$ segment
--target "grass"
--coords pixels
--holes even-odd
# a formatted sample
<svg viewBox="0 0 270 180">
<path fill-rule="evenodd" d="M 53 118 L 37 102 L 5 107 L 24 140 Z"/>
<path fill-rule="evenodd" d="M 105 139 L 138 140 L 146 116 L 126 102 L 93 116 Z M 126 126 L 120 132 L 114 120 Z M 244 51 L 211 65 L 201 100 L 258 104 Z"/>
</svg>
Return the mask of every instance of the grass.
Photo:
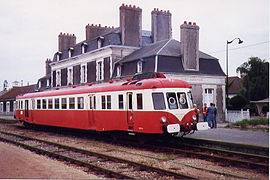
<svg viewBox="0 0 270 180">
<path fill-rule="evenodd" d="M 259 118 L 255 119 L 245 119 L 241 121 L 230 124 L 225 127 L 226 128 L 237 127 L 241 129 L 247 129 L 258 130 L 269 131 L 269 118 Z"/>
</svg>

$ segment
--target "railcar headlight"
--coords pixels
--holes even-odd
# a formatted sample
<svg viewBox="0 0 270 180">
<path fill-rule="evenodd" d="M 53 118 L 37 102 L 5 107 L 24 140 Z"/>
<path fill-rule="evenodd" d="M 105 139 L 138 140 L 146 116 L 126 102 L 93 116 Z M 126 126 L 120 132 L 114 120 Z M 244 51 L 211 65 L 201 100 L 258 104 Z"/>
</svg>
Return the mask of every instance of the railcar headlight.
<svg viewBox="0 0 270 180">
<path fill-rule="evenodd" d="M 162 116 L 161 119 L 161 123 L 166 123 L 167 122 L 167 118 L 164 116 Z"/>
<path fill-rule="evenodd" d="M 192 118 L 194 120 L 196 120 L 196 115 L 193 115 Z"/>
</svg>

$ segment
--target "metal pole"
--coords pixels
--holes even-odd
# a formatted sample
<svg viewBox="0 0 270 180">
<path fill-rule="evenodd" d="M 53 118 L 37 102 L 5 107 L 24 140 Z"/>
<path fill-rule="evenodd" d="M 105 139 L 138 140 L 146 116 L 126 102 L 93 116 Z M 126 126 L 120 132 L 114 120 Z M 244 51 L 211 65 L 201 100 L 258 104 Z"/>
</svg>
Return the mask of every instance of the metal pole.
<svg viewBox="0 0 270 180">
<path fill-rule="evenodd" d="M 227 40 L 226 47 L 226 100 L 225 98 L 226 104 L 226 108 L 228 105 L 227 101 L 228 99 L 228 42 Z"/>
</svg>

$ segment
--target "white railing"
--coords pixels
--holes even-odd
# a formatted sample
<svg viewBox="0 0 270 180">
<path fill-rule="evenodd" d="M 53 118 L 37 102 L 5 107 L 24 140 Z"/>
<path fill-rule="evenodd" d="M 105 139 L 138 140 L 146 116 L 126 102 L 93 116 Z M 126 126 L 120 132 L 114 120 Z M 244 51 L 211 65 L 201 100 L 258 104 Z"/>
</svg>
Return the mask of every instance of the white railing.
<svg viewBox="0 0 270 180">
<path fill-rule="evenodd" d="M 236 122 L 240 121 L 244 119 L 250 119 L 250 113 L 248 108 L 247 111 L 242 110 L 244 109 L 238 110 L 227 110 L 226 108 L 225 113 L 225 120 L 228 122 Z"/>
</svg>

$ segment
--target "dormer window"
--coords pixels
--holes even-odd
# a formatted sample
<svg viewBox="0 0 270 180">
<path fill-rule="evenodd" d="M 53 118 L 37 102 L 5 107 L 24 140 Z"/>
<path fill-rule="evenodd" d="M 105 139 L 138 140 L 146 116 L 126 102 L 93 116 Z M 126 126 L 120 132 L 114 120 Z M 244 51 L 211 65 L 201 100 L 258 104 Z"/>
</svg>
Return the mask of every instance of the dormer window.
<svg viewBox="0 0 270 180">
<path fill-rule="evenodd" d="M 137 73 L 142 73 L 143 67 L 143 62 L 142 61 L 138 61 L 137 64 Z"/>
<path fill-rule="evenodd" d="M 87 49 L 88 45 L 85 41 L 83 44 L 82 42 L 81 48 L 82 54 L 87 52 Z"/>
<path fill-rule="evenodd" d="M 102 36 L 98 37 L 97 42 L 98 48 L 104 47 L 103 46 L 104 38 L 105 37 Z"/>
<path fill-rule="evenodd" d="M 62 60 L 61 59 L 62 52 L 58 51 L 56 54 L 56 60 L 58 61 Z"/>
<path fill-rule="evenodd" d="M 117 72 L 116 73 L 116 77 L 120 77 L 121 75 L 121 65 L 118 65 L 116 70 Z"/>
<path fill-rule="evenodd" d="M 68 54 L 69 56 L 68 55 L 69 58 L 73 56 L 73 54 L 74 48 L 70 47 L 68 50 Z"/>
</svg>

